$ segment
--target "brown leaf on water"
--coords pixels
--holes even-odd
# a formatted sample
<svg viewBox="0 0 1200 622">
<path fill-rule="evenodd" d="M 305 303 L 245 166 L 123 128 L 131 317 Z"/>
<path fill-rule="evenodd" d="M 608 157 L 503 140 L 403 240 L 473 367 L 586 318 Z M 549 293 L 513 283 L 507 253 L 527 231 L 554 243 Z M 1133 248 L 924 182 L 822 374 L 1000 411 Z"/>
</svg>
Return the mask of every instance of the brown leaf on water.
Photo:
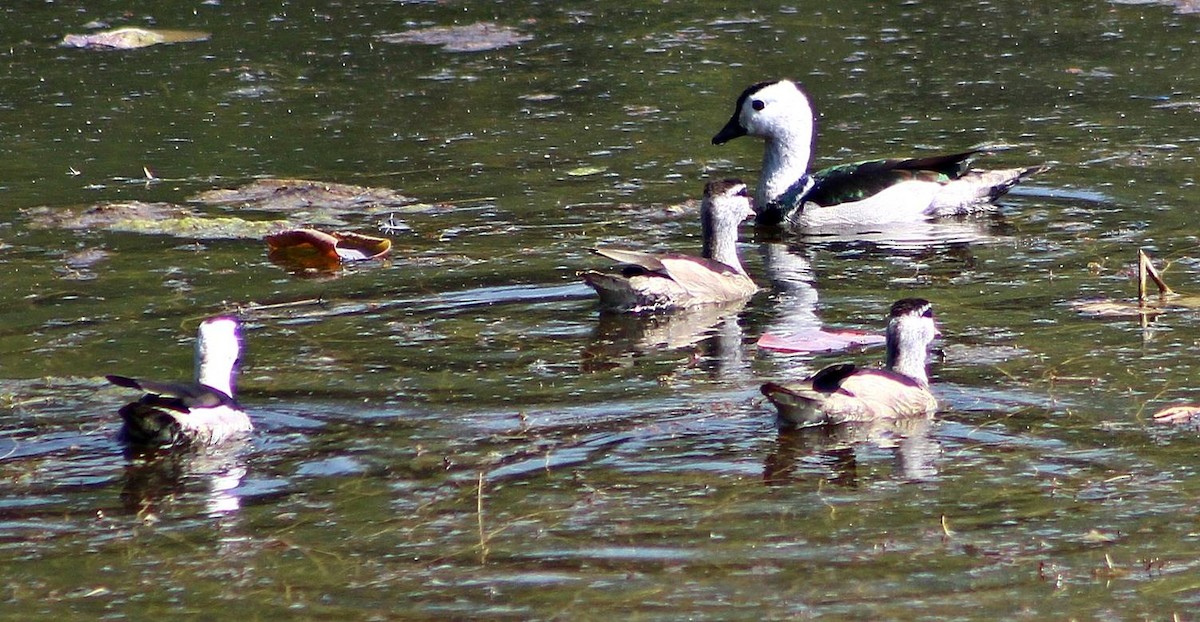
<svg viewBox="0 0 1200 622">
<path fill-rule="evenodd" d="M 237 205 L 244 208 L 268 211 L 293 211 L 303 209 L 325 209 L 343 211 L 361 211 L 367 207 L 401 208 L 415 203 L 416 199 L 401 194 L 391 189 L 297 179 L 260 179 L 234 189 L 219 189 L 203 192 L 191 198 L 194 202 L 219 205 Z"/>
<path fill-rule="evenodd" d="M 126 50 L 147 47 L 153 45 L 208 40 L 211 33 L 196 31 L 144 29 L 135 27 L 128 27 L 79 35 L 67 34 L 59 44 L 64 47 L 104 50 Z"/>
<path fill-rule="evenodd" d="M 425 212 L 436 208 L 431 204 L 421 203 L 392 189 L 296 179 L 260 179 L 234 189 L 219 189 L 203 192 L 190 198 L 193 202 L 239 209 L 278 212 L 286 212 L 291 219 L 302 222 L 310 226 L 337 227 L 353 226 L 346 217 L 353 214 L 384 215 L 392 223 L 396 213 L 407 214 Z"/>
<path fill-rule="evenodd" d="M 335 270 L 342 262 L 362 261 L 381 257 L 390 251 L 391 242 L 387 239 L 350 232 L 325 232 L 314 229 L 293 229 L 272 234 L 265 237 L 269 252 L 269 257 L 274 263 L 306 269 Z"/>
<path fill-rule="evenodd" d="M 521 44 L 532 39 L 532 35 L 525 34 L 514 28 L 486 22 L 478 22 L 473 24 L 461 26 L 441 26 L 377 35 L 378 40 L 389 43 L 399 43 L 439 45 L 447 52 L 471 52 L 493 50 Z"/>
</svg>

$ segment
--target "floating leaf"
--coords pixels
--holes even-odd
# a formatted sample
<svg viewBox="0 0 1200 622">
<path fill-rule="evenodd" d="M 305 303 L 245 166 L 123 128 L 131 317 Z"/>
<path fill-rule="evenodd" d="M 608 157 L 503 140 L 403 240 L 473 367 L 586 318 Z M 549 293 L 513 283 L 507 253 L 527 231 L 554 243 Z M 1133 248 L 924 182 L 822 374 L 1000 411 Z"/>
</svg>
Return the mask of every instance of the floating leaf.
<svg viewBox="0 0 1200 622">
<path fill-rule="evenodd" d="M 85 209 L 39 207 L 22 211 L 30 218 L 32 226 L 44 228 L 79 229 L 92 229 L 175 236 L 194 239 L 217 239 L 260 238 L 269 233 L 293 226 L 290 222 L 280 220 L 252 221 L 239 218 L 213 218 L 205 217 L 188 208 L 168 203 L 151 203 L 132 201 L 99 204 Z"/>
<path fill-rule="evenodd" d="M 382 214 L 423 212 L 433 208 L 428 204 L 417 204 L 416 199 L 401 194 L 391 189 L 296 179 L 261 179 L 235 189 L 219 189 L 204 192 L 192 197 L 191 201 L 212 205 L 233 206 L 253 210 L 287 212 L 294 218 L 312 224 L 335 226 L 347 225 L 342 216 L 347 213 Z"/>
<path fill-rule="evenodd" d="M 882 344 L 887 340 L 883 335 L 852 330 L 830 331 L 819 329 L 810 329 L 781 336 L 765 332 L 758 340 L 757 346 L 761 348 L 785 352 L 803 353 L 816 352 L 831 352 Z"/>
<path fill-rule="evenodd" d="M 352 211 L 367 206 L 382 206 L 393 208 L 413 204 L 416 200 L 390 189 L 297 179 L 260 179 L 235 189 L 220 189 L 207 191 L 195 196 L 190 200 L 201 203 L 226 205 L 239 204 L 244 208 L 271 211 L 290 211 L 306 208 L 322 208 Z"/>
<path fill-rule="evenodd" d="M 398 43 L 440 45 L 446 52 L 470 52 L 492 50 L 520 44 L 532 39 L 532 35 L 524 34 L 513 28 L 492 23 L 479 22 L 471 25 L 442 27 L 434 27 L 377 35 L 378 40 L 389 43 Z"/>
<path fill-rule="evenodd" d="M 303 268 L 334 269 L 343 262 L 360 261 L 378 258 L 389 252 L 391 245 L 390 240 L 351 232 L 335 232 L 329 233 L 313 229 L 293 229 L 272 234 L 264 237 L 269 249 L 269 258 L 274 262 Z"/>
<path fill-rule="evenodd" d="M 210 39 L 210 33 L 197 31 L 167 30 L 153 30 L 134 27 L 128 27 L 80 35 L 67 34 L 59 44 L 64 47 L 110 50 L 124 50 L 141 48 L 159 44 L 199 41 Z"/>
</svg>

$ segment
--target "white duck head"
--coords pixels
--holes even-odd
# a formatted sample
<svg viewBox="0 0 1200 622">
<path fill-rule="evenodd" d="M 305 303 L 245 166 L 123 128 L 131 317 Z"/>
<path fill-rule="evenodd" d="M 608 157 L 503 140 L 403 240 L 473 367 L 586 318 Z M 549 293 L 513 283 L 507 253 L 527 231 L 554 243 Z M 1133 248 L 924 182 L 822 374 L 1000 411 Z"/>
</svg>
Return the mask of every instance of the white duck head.
<svg viewBox="0 0 1200 622">
<path fill-rule="evenodd" d="M 789 80 L 759 82 L 750 86 L 739 96 L 732 116 L 726 124 L 712 139 L 713 144 L 719 145 L 741 136 L 756 136 L 766 141 L 761 174 L 755 199 L 761 206 L 783 194 L 793 184 L 808 172 L 815 136 L 815 114 L 809 97 L 797 83 Z"/>
<path fill-rule="evenodd" d="M 926 300 L 918 298 L 908 298 L 899 300 L 892 305 L 886 330 L 886 340 L 887 346 L 886 367 L 897 373 L 907 376 L 926 388 L 929 384 L 926 369 L 926 359 L 928 347 L 940 333 L 935 323 L 931 303 Z"/>
</svg>

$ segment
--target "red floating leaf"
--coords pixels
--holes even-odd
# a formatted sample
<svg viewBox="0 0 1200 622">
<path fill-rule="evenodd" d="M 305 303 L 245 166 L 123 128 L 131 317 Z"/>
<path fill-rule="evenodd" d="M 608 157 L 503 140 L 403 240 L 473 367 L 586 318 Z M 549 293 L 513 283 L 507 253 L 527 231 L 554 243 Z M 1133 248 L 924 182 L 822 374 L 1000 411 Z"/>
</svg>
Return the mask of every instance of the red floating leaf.
<svg viewBox="0 0 1200 622">
<path fill-rule="evenodd" d="M 827 331 L 820 329 L 811 329 L 785 335 L 763 334 L 757 342 L 758 347 L 777 351 L 801 353 L 818 352 L 831 352 L 882 344 L 886 341 L 884 335 L 852 330 Z"/>
</svg>

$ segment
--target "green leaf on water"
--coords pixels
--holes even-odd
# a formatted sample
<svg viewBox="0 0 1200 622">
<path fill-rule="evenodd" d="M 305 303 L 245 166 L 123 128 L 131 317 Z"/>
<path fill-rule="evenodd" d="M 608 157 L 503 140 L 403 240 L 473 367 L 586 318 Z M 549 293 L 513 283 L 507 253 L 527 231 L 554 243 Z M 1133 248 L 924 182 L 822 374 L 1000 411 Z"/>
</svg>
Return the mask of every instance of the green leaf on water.
<svg viewBox="0 0 1200 622">
<path fill-rule="evenodd" d="M 81 209 L 40 207 L 24 211 L 32 226 L 47 229 L 114 231 L 173 236 L 194 239 L 216 239 L 261 238 L 270 233 L 295 226 L 291 222 L 284 220 L 250 220 L 234 217 L 207 217 L 189 208 L 168 203 L 129 202 L 104 203 Z"/>
</svg>

